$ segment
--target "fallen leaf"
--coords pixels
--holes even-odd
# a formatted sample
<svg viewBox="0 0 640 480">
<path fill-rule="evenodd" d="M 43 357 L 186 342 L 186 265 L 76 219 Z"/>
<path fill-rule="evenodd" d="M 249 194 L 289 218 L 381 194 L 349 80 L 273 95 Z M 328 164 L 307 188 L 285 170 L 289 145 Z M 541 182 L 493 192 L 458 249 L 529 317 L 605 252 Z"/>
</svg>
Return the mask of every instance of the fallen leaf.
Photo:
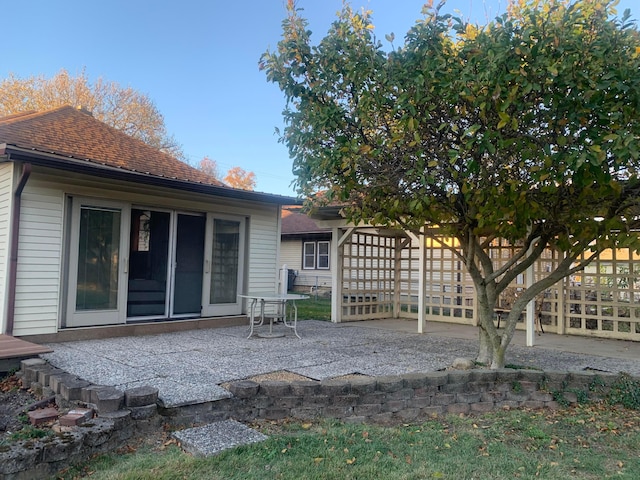
<svg viewBox="0 0 640 480">
<path fill-rule="evenodd" d="M 322 457 L 318 457 L 314 458 L 314 463 L 317 464 L 318 464 L 324 460 L 324 458 Z"/>
<path fill-rule="evenodd" d="M 301 423 L 301 428 L 305 430 L 311 429 L 312 425 L 311 423 L 303 423 L 302 425 Z"/>
<path fill-rule="evenodd" d="M 347 458 L 346 463 L 350 465 L 355 463 L 356 462 L 356 458 L 354 456 L 352 459 L 348 459 Z"/>
</svg>

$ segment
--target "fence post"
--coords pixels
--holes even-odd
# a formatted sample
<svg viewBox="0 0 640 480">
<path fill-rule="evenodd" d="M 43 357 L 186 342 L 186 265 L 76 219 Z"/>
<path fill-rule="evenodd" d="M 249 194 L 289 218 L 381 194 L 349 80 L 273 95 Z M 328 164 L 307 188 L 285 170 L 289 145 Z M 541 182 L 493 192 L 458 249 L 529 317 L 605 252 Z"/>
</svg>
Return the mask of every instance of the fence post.
<svg viewBox="0 0 640 480">
<path fill-rule="evenodd" d="M 279 293 L 283 294 L 287 294 L 288 290 L 288 268 L 286 264 L 284 264 L 281 269 L 280 272 L 280 291 Z"/>
</svg>

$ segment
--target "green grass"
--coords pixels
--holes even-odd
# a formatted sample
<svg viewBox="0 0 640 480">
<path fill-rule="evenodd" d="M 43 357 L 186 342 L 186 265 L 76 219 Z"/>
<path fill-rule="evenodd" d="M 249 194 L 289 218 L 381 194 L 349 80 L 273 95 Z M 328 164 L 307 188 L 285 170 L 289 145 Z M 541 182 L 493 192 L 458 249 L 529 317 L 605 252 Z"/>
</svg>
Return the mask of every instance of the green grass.
<svg viewBox="0 0 640 480">
<path fill-rule="evenodd" d="M 599 405 L 573 408 L 554 412 L 517 410 L 472 417 L 451 416 L 441 419 L 434 419 L 421 424 L 390 427 L 345 424 L 326 421 L 312 424 L 266 422 L 259 427 L 271 437 L 263 443 L 240 447 L 210 458 L 194 458 L 173 445 L 161 451 L 147 447 L 134 453 L 98 457 L 89 464 L 65 473 L 59 478 L 68 479 L 91 474 L 91 479 L 130 480 L 197 479 L 363 479 L 537 479 L 600 479 L 604 478 L 635 479 L 640 471 L 640 412 Z"/>
<path fill-rule="evenodd" d="M 312 295 L 310 299 L 296 302 L 298 313 L 298 320 L 316 320 L 331 321 L 331 299 L 323 298 L 316 299 Z"/>
</svg>

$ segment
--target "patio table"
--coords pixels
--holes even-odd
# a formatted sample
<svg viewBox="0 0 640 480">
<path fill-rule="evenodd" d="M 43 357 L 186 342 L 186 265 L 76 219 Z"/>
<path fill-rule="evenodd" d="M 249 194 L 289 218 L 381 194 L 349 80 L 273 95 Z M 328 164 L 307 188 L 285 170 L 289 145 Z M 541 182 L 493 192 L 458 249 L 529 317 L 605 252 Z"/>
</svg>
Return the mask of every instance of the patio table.
<svg viewBox="0 0 640 480">
<path fill-rule="evenodd" d="M 292 329 L 297 338 L 301 338 L 297 332 L 297 308 L 296 301 L 308 299 L 309 296 L 300 294 L 286 293 L 256 292 L 252 292 L 244 294 L 239 294 L 238 297 L 246 299 L 250 301 L 250 332 L 247 338 L 253 337 L 255 327 L 264 325 L 266 305 L 276 305 L 276 314 L 269 316 L 269 331 L 255 334 L 262 338 L 272 338 L 283 337 L 285 333 L 277 333 L 273 332 L 273 323 L 275 319 L 282 319 L 284 326 Z M 256 306 L 259 304 L 260 309 L 259 316 L 256 316 Z M 289 303 L 292 308 L 287 316 L 287 308 Z"/>
</svg>

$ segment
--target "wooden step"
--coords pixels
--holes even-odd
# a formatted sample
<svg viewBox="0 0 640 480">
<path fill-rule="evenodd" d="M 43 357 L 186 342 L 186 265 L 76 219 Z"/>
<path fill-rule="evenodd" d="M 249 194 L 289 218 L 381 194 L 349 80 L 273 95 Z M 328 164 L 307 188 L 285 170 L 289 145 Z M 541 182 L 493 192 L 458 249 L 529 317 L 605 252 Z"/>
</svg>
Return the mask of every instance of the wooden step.
<svg viewBox="0 0 640 480">
<path fill-rule="evenodd" d="M 26 358 L 36 356 L 40 354 L 53 352 L 53 350 L 47 347 L 30 342 L 7 335 L 3 334 L 0 334 L 0 359 Z"/>
</svg>

